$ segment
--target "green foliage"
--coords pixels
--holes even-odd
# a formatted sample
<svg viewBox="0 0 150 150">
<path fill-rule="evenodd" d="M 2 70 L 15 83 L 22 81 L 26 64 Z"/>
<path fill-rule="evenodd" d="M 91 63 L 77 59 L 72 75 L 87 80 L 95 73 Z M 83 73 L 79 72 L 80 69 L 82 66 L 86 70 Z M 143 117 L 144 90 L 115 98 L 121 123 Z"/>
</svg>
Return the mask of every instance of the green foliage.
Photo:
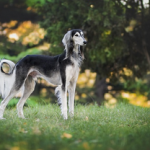
<svg viewBox="0 0 150 150">
<path fill-rule="evenodd" d="M 75 28 L 80 28 L 86 31 L 86 36 L 88 40 L 88 44 L 86 50 L 86 60 L 85 67 L 87 66 L 93 70 L 100 74 L 100 73 L 104 72 L 104 75 L 106 71 L 109 75 L 108 71 L 110 68 L 107 69 L 105 72 L 103 71 L 103 65 L 107 65 L 109 67 L 113 62 L 114 64 L 116 58 L 120 57 L 124 48 L 123 38 L 121 36 L 121 27 L 120 29 L 121 24 L 124 20 L 123 14 L 124 10 L 120 8 L 116 2 L 112 1 L 102 0 L 104 1 L 82 1 L 78 0 L 74 1 L 64 0 L 58 0 L 54 1 L 46 1 L 44 5 L 38 7 L 38 11 L 40 14 L 44 14 L 44 19 L 41 23 L 41 26 L 47 29 L 48 34 L 47 35 L 53 45 L 51 48 L 51 50 L 54 54 L 62 52 L 62 46 L 60 46 L 60 41 L 62 40 L 63 36 L 66 32 L 68 30 Z"/>
<path fill-rule="evenodd" d="M 0 4 L 3 5 L 7 4 L 5 5 L 9 4 L 11 4 L 9 5 L 13 4 L 14 0 L 4 0 L 0 0 Z M 15 1 L 19 3 L 20 0 L 15 0 Z"/>
<path fill-rule="evenodd" d="M 83 68 L 89 68 L 98 73 L 102 77 L 110 76 L 111 72 L 116 72 L 116 75 L 124 66 L 132 70 L 133 70 L 134 77 L 141 77 L 146 74 L 150 64 L 146 65 L 150 54 L 148 50 L 149 48 L 149 44 L 148 39 L 150 38 L 149 25 L 149 15 L 148 8 L 143 8 L 143 2 L 133 1 L 128 0 L 123 4 L 121 0 L 109 1 L 111 0 L 103 0 L 99 1 L 95 0 L 83 1 L 78 0 L 74 1 L 64 0 L 57 0 L 53 1 L 46 1 L 42 5 L 36 6 L 40 15 L 43 15 L 43 19 L 40 25 L 46 29 L 47 29 L 47 37 L 52 45 L 50 50 L 55 54 L 62 52 L 62 48 L 61 41 L 65 33 L 69 30 L 75 28 L 80 28 L 84 31 L 88 41 L 85 52 L 86 59 Z M 139 73 L 134 66 L 138 66 L 140 69 Z M 110 77 L 113 78 L 118 79 L 118 75 Z"/>
<path fill-rule="evenodd" d="M 19 60 L 27 55 L 41 54 L 43 52 L 38 49 L 34 48 L 31 49 L 27 49 L 27 50 L 20 53 L 19 54 L 18 56 L 9 56 L 8 54 L 0 55 L 0 58 L 3 59 L 4 58 L 15 62 L 19 61 Z"/>
<path fill-rule="evenodd" d="M 39 5 L 43 5 L 44 4 L 46 0 L 31 0 L 33 1 L 29 0 L 25 0 L 25 3 L 29 6 L 33 6 L 38 4 Z"/>
<path fill-rule="evenodd" d="M 130 90 L 136 90 L 149 95 L 149 85 L 145 85 L 139 81 L 135 83 L 137 76 L 139 80 L 146 75 L 150 68 L 150 46 L 149 42 L 150 36 L 150 30 L 149 26 L 150 22 L 150 16 L 149 5 L 146 7 L 143 5 L 144 1 L 130 0 L 126 0 L 126 2 L 122 3 L 122 0 L 99 0 L 101 1 L 93 0 L 84 1 L 78 0 L 73 1 L 67 0 L 21 0 L 23 1 L 15 0 L 1 0 L 0 2 L 1 6 L 5 6 L 9 7 L 17 4 L 17 7 L 21 6 L 21 4 L 32 7 L 28 9 L 28 14 L 31 11 L 38 13 L 42 19 L 40 24 L 43 28 L 47 30 L 47 34 L 44 40 L 51 43 L 51 48 L 49 52 L 54 55 L 62 52 L 64 47 L 61 42 L 64 35 L 68 30 L 75 28 L 79 28 L 83 30 L 88 41 L 88 43 L 85 49 L 85 60 L 82 69 L 88 68 L 94 71 L 98 74 L 100 78 L 105 77 L 111 78 L 111 82 L 116 83 L 120 82 L 118 79 L 122 76 L 119 72 L 125 68 L 131 69 L 133 73 L 132 77 L 127 76 L 123 79 L 127 80 L 124 84 L 124 88 Z M 16 62 L 23 57 L 29 54 L 41 54 L 41 51 L 35 49 L 25 51 L 30 47 L 38 46 L 31 43 L 26 46 L 18 46 L 20 45 L 19 41 L 15 43 L 9 43 L 5 37 L 5 39 L 1 38 L 0 47 L 0 58 L 6 58 Z M 5 28 L 3 26 L 3 31 Z M 40 44 L 44 41 L 42 40 Z"/>
<path fill-rule="evenodd" d="M 33 149 L 31 150 L 41 149 L 48 150 L 52 149 L 81 150 L 92 150 L 99 149 L 103 150 L 112 149 L 118 150 L 122 149 L 135 150 L 145 150 L 149 149 L 150 145 L 149 138 L 150 140 L 150 109 L 142 108 L 123 103 L 119 103 L 115 108 L 111 109 L 103 106 L 99 107 L 96 105 L 85 106 L 81 105 L 77 105 L 75 108 L 75 117 L 64 120 L 60 115 L 60 110 L 57 105 L 37 106 L 33 108 L 29 107 L 29 108 L 26 107 L 24 112 L 25 116 L 29 119 L 21 119 L 17 117 L 15 109 L 6 109 L 4 116 L 8 119 L 4 120 L 0 120 L 0 149 L 21 149 L 26 150 Z M 63 136 L 67 134 L 72 136 Z"/>
<path fill-rule="evenodd" d="M 138 93 L 140 93 L 146 96 L 148 96 L 149 99 L 150 97 L 150 92 L 149 88 L 150 90 L 150 85 L 145 83 L 144 80 L 144 78 L 143 80 L 141 79 L 140 79 L 136 81 L 126 80 L 126 81 L 123 85 L 124 90 L 133 92 Z"/>
<path fill-rule="evenodd" d="M 32 99 L 32 97 L 26 101 L 25 106 L 31 107 L 35 107 L 39 104 L 37 102 Z M 16 107 L 17 104 L 19 100 L 18 98 L 14 98 L 12 99 L 11 99 L 7 106 L 7 108 L 11 108 Z"/>
</svg>

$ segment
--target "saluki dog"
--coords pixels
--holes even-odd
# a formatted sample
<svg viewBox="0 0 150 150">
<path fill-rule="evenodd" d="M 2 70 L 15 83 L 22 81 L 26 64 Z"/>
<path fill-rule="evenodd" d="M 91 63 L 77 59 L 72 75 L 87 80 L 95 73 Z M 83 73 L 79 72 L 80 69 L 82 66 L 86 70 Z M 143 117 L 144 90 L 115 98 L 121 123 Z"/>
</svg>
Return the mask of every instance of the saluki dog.
<svg viewBox="0 0 150 150">
<path fill-rule="evenodd" d="M 27 99 L 34 90 L 35 86 L 35 82 L 38 77 L 42 78 L 54 85 L 56 85 L 55 94 L 57 96 L 61 109 L 61 113 L 64 119 L 68 119 L 67 110 L 67 93 L 68 91 L 69 99 L 68 103 L 69 107 L 69 112 L 72 117 L 74 114 L 74 102 L 76 83 L 78 76 L 80 67 L 84 58 L 83 50 L 83 46 L 85 46 L 87 42 L 84 37 L 82 30 L 78 29 L 74 29 L 67 32 L 64 36 L 62 41 L 65 47 L 65 49 L 63 53 L 59 55 L 55 56 L 35 55 L 28 55 L 23 58 L 15 64 L 9 60 L 2 59 L 0 63 L 0 94 L 3 99 L 0 105 L 0 119 L 3 119 L 3 114 L 6 107 L 8 103 L 18 92 L 23 87 L 23 93 L 17 105 L 18 118 L 25 118 L 23 112 L 23 106 Z M 4 72 L 3 67 L 4 62 L 10 66 L 10 70 L 8 73 Z"/>
</svg>

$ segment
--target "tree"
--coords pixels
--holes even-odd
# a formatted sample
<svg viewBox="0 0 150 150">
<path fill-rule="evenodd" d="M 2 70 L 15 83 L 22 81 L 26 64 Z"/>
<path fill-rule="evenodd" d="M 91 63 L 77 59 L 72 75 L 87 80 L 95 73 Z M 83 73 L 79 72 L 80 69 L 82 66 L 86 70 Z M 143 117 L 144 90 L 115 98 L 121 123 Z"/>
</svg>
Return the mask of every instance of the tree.
<svg viewBox="0 0 150 150">
<path fill-rule="evenodd" d="M 113 72 L 118 73 L 118 71 L 124 67 L 126 67 L 132 70 L 135 76 L 141 77 L 142 75 L 146 73 L 149 68 L 150 64 L 149 50 L 149 40 L 150 32 L 149 25 L 150 9 L 144 7 L 143 0 L 117 0 L 113 1 L 107 0 L 103 0 L 99 1 L 95 0 L 84 0 L 82 1 L 78 0 L 74 1 L 64 0 L 48 0 L 50 1 L 45 1 L 44 5 L 37 5 L 38 10 L 43 16 L 43 20 L 41 24 L 44 28 L 46 28 L 48 33 L 47 36 L 50 41 L 53 45 L 51 51 L 54 53 L 59 53 L 62 49 L 61 40 L 65 32 L 70 29 L 75 28 L 80 28 L 84 30 L 88 39 L 88 43 L 87 47 L 85 51 L 86 55 L 86 59 L 84 68 L 88 66 L 94 71 L 95 71 L 101 76 L 108 76 Z M 137 68 L 141 68 L 139 73 Z M 118 74 L 113 76 L 118 78 Z M 149 63 L 149 65 L 145 64 Z"/>
<path fill-rule="evenodd" d="M 123 10 L 119 6 L 119 4 L 113 1 L 103 0 L 99 1 L 95 0 L 82 1 L 78 0 L 74 1 L 64 0 L 57 0 L 53 1 L 46 1 L 44 5 L 38 5 L 38 11 L 42 14 L 44 18 L 41 24 L 43 28 L 46 28 L 48 33 L 47 36 L 50 41 L 53 45 L 52 49 L 51 49 L 53 53 L 60 53 L 62 50 L 61 40 L 64 34 L 68 30 L 74 28 L 81 28 L 85 33 L 88 40 L 88 44 L 85 51 L 86 55 L 86 62 L 84 68 L 88 66 L 93 70 L 97 72 L 98 74 L 103 75 L 109 74 L 111 64 L 113 64 L 116 58 L 119 58 L 123 51 L 124 47 L 123 39 L 121 35 L 121 26 L 124 21 Z M 105 67 L 105 72 L 104 70 Z"/>
<path fill-rule="evenodd" d="M 69 30 L 75 28 L 79 28 L 83 30 L 88 41 L 88 43 L 85 49 L 85 60 L 82 69 L 89 68 L 93 71 L 97 72 L 100 79 L 104 79 L 105 77 L 109 77 L 112 83 L 120 83 L 119 77 L 123 77 L 125 81 L 129 81 L 130 84 L 138 78 L 141 78 L 146 75 L 150 68 L 150 52 L 149 50 L 150 46 L 149 42 L 150 36 L 150 3 L 147 5 L 144 4 L 143 0 L 99 0 L 78 0 L 74 1 L 66 0 L 36 0 L 32 1 L 28 0 L 23 0 L 23 3 L 27 5 L 35 8 L 42 19 L 41 22 L 41 26 L 47 30 L 47 34 L 45 40 L 51 42 L 51 47 L 49 53 L 53 55 L 61 53 L 64 48 L 61 41 L 65 33 Z M 133 73 L 129 76 L 124 73 L 128 68 Z M 11 2 L 10 0 L 7 1 Z"/>
</svg>

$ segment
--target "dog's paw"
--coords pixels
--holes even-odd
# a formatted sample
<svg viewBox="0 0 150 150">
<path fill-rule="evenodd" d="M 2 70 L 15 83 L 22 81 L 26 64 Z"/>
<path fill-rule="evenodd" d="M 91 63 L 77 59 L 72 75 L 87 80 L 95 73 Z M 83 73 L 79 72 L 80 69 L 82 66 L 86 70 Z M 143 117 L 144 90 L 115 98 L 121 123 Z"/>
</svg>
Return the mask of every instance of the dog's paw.
<svg viewBox="0 0 150 150">
<path fill-rule="evenodd" d="M 23 117 L 19 117 L 22 119 L 27 119 L 29 118 Z"/>
<path fill-rule="evenodd" d="M 67 114 L 63 113 L 61 114 L 64 120 L 67 120 L 68 118 Z"/>
<path fill-rule="evenodd" d="M 69 112 L 69 116 L 72 117 L 74 117 L 74 112 Z"/>
<path fill-rule="evenodd" d="M 28 119 L 26 117 L 22 116 L 17 116 L 22 119 Z"/>
<path fill-rule="evenodd" d="M 65 118 L 63 115 L 63 119 L 66 120 L 69 118 L 65 116 Z"/>
</svg>

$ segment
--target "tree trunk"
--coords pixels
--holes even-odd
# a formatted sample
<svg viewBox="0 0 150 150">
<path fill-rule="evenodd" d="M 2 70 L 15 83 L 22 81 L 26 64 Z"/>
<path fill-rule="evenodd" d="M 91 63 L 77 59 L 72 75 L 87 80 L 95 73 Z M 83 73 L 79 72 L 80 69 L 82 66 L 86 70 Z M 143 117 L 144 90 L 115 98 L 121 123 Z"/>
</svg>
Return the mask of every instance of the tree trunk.
<svg viewBox="0 0 150 150">
<path fill-rule="evenodd" d="M 97 102 L 99 106 L 101 105 L 104 100 L 104 94 L 108 92 L 107 87 L 106 78 L 102 78 L 100 81 L 97 77 L 95 87 L 96 87 L 95 91 L 95 95 L 96 95 L 98 99 Z"/>
</svg>

